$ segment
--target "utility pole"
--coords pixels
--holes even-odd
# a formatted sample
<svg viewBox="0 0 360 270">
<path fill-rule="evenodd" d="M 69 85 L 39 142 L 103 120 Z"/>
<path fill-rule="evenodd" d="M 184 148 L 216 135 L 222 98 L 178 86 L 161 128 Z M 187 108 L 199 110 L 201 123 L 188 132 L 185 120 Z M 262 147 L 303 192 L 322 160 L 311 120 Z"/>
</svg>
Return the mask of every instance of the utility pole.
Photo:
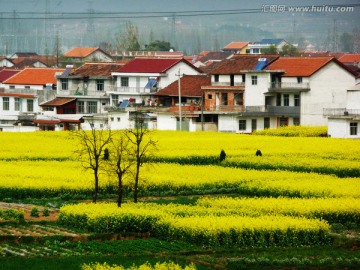
<svg viewBox="0 0 360 270">
<path fill-rule="evenodd" d="M 181 105 L 182 107 L 181 102 L 181 78 L 180 67 L 177 75 L 176 73 L 176 76 L 178 76 L 178 89 L 179 103 L 178 101 L 179 109 L 179 130 L 182 131 L 182 110 Z"/>
</svg>

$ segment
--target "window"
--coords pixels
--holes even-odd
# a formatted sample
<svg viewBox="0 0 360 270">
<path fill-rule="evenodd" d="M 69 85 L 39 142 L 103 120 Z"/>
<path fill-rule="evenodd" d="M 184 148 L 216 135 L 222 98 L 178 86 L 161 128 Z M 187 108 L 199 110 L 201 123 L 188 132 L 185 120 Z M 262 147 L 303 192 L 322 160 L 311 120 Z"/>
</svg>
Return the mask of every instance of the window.
<svg viewBox="0 0 360 270">
<path fill-rule="evenodd" d="M 281 106 L 281 94 L 277 94 L 276 99 L 276 106 Z"/>
<path fill-rule="evenodd" d="M 114 117 L 109 118 L 111 119 L 111 122 L 114 122 Z"/>
<path fill-rule="evenodd" d="M 212 94 L 208 94 L 208 99 L 211 100 L 212 98 Z"/>
<path fill-rule="evenodd" d="M 126 87 L 130 86 L 129 85 L 129 78 L 127 77 L 121 77 L 121 86 Z"/>
<path fill-rule="evenodd" d="M 68 79 L 60 79 L 61 85 L 61 90 L 68 90 Z"/>
<path fill-rule="evenodd" d="M 350 135 L 357 135 L 358 123 L 356 122 L 350 122 Z"/>
<path fill-rule="evenodd" d="M 246 54 L 250 54 L 250 49 L 246 49 Z"/>
<path fill-rule="evenodd" d="M 100 80 L 96 80 L 96 90 L 99 91 L 104 91 L 104 80 L 102 79 L 98 79 Z"/>
<path fill-rule="evenodd" d="M 219 82 L 219 74 L 215 74 L 214 76 L 214 80 L 215 82 Z"/>
<path fill-rule="evenodd" d="M 25 89 L 30 89 L 30 86 L 24 86 Z"/>
<path fill-rule="evenodd" d="M 3 97 L 3 110 L 6 111 L 10 110 L 10 101 L 9 97 Z"/>
<path fill-rule="evenodd" d="M 299 107 L 300 105 L 300 95 L 299 94 L 295 94 L 294 97 L 294 106 L 295 106 Z"/>
<path fill-rule="evenodd" d="M 289 94 L 284 94 L 283 98 L 284 100 L 284 106 L 289 106 Z"/>
<path fill-rule="evenodd" d="M 222 93 L 222 105 L 228 105 L 228 94 L 226 93 Z"/>
<path fill-rule="evenodd" d="M 97 102 L 95 101 L 88 101 L 87 106 L 87 113 L 97 113 Z"/>
<path fill-rule="evenodd" d="M 300 118 L 296 117 L 293 118 L 293 123 L 295 126 L 299 126 L 300 124 Z"/>
<path fill-rule="evenodd" d="M 30 99 L 28 99 L 27 102 L 27 112 L 33 112 L 34 110 L 34 101 Z"/>
<path fill-rule="evenodd" d="M 244 130 L 242 131 L 246 130 L 246 120 L 239 120 L 239 130 Z"/>
<path fill-rule="evenodd" d="M 259 54 L 260 53 L 260 49 L 258 48 L 253 48 L 253 54 Z"/>
<path fill-rule="evenodd" d="M 84 101 L 78 101 L 77 104 L 77 109 L 78 113 L 85 113 L 85 106 Z"/>
<path fill-rule="evenodd" d="M 14 98 L 14 105 L 15 111 L 20 111 L 20 106 L 21 108 L 20 103 L 20 98 Z"/>
<path fill-rule="evenodd" d="M 10 85 L 9 88 L 10 89 L 15 89 L 15 86 L 14 85 Z"/>
<path fill-rule="evenodd" d="M 114 106 L 118 106 L 119 100 L 119 96 L 117 95 L 112 95 L 112 105 Z"/>
<path fill-rule="evenodd" d="M 253 85 L 257 85 L 257 76 L 251 76 L 252 84 Z"/>
<path fill-rule="evenodd" d="M 297 77 L 297 83 L 300 84 L 302 83 L 302 77 Z"/>
<path fill-rule="evenodd" d="M 264 129 L 269 128 L 270 128 L 270 118 L 269 117 L 265 117 L 264 120 Z"/>
<path fill-rule="evenodd" d="M 121 118 L 119 117 L 117 117 L 117 121 L 120 122 Z"/>
<path fill-rule="evenodd" d="M 234 97 L 235 105 L 243 105 L 243 93 L 238 93 L 234 94 Z"/>
</svg>

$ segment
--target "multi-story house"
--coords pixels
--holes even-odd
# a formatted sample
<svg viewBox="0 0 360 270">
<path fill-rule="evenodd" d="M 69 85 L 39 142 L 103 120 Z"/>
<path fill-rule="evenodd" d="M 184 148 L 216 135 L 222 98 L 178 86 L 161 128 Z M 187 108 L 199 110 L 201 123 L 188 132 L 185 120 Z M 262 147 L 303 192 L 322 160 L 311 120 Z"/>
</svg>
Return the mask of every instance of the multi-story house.
<svg viewBox="0 0 360 270">
<path fill-rule="evenodd" d="M 162 130 L 185 130 L 189 131 L 206 130 L 216 130 L 214 125 L 212 128 L 209 123 L 205 126 L 204 114 L 202 110 L 203 94 L 201 87 L 204 85 L 210 85 L 210 75 L 201 74 L 203 75 L 184 75 L 179 80 L 172 83 L 166 87 L 160 90 L 154 95 L 158 106 L 156 110 L 157 122 L 157 129 Z M 179 103 L 179 99 L 181 99 L 181 103 Z"/>
<path fill-rule="evenodd" d="M 188 75 L 195 75 L 202 74 L 202 71 L 194 66 L 189 62 L 183 59 L 163 58 L 135 58 L 111 74 L 116 78 L 116 88 L 109 92 L 111 106 L 107 108 L 109 115 L 109 121 L 114 129 L 127 128 L 134 124 L 128 119 L 132 119 L 131 114 L 136 113 L 141 107 L 146 109 L 147 111 L 154 112 L 158 107 L 156 103 L 155 93 L 167 86 L 173 82 L 178 80 L 179 76 Z M 155 122 L 156 116 L 149 115 L 149 118 Z"/>
<path fill-rule="evenodd" d="M 14 72 L 13 75 L 2 81 L 2 85 L 3 89 L 1 95 L 1 108 L 0 119 L 5 126 L 2 128 L 10 131 L 24 129 L 28 130 L 30 129 L 25 127 L 33 126 L 32 122 L 41 111 L 38 105 L 42 102 L 50 99 L 54 97 L 56 92 L 54 88 L 56 84 L 56 74 L 64 72 L 64 69 L 42 68 L 27 68 L 18 72 Z M 15 123 L 17 127 L 13 127 Z"/>
<path fill-rule="evenodd" d="M 233 121 L 240 116 L 238 115 L 245 112 L 245 106 L 247 101 L 245 97 L 246 81 L 247 77 L 245 71 L 264 68 L 268 64 L 276 60 L 280 56 L 274 55 L 237 55 L 229 59 L 225 60 L 210 71 L 211 79 L 211 84 L 201 86 L 204 94 L 204 112 L 206 125 L 215 125 L 219 131 L 230 131 L 235 132 L 237 130 Z"/>
<path fill-rule="evenodd" d="M 283 39 L 263 39 L 260 41 L 256 42 L 252 42 L 247 45 L 246 52 L 248 54 L 261 54 L 265 52 L 262 50 L 270 48 L 270 46 L 274 46 L 278 49 L 277 50 L 281 51 L 284 46 L 287 45 L 292 45 Z"/>
<path fill-rule="evenodd" d="M 78 123 L 83 116 L 90 116 L 101 119 L 107 119 L 105 108 L 110 105 L 110 98 L 108 93 L 112 92 L 116 87 L 116 79 L 110 74 L 114 71 L 118 69 L 124 65 L 120 63 L 87 63 L 76 69 L 71 65 L 61 74 L 57 76 L 57 85 L 56 98 L 41 104 L 44 114 L 50 117 L 55 121 L 50 122 L 45 118 L 41 119 L 45 124 L 44 129 L 69 129 L 78 128 Z M 58 119 L 62 120 L 60 123 Z"/>
<path fill-rule="evenodd" d="M 75 47 L 63 55 L 64 61 L 68 64 L 75 64 L 79 66 L 82 65 L 87 62 L 112 62 L 113 60 L 111 56 L 109 54 L 98 47 Z"/>
<path fill-rule="evenodd" d="M 333 108 L 345 103 L 346 97 L 346 90 L 350 87 L 355 84 L 356 78 L 355 74 L 348 68 L 332 57 L 281 57 L 261 70 L 252 70 L 246 71 L 247 82 L 245 86 L 245 113 L 237 119 L 236 128 L 236 132 L 244 132 L 248 133 L 258 129 L 271 128 L 290 125 L 317 126 L 323 126 L 327 125 L 327 120 L 323 115 L 323 109 L 328 107 Z"/>
</svg>

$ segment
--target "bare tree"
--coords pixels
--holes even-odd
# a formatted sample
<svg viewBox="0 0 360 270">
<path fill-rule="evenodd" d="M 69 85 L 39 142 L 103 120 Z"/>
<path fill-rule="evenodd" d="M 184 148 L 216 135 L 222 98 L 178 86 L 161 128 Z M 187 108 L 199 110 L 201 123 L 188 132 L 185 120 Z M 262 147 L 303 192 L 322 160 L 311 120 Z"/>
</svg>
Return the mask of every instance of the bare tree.
<svg viewBox="0 0 360 270">
<path fill-rule="evenodd" d="M 138 200 L 138 189 L 139 183 L 140 169 L 146 160 L 146 158 L 150 157 L 154 152 L 157 148 L 157 142 L 152 137 L 152 131 L 147 128 L 147 126 L 144 115 L 143 113 L 135 111 L 133 115 L 134 127 L 133 129 L 126 129 L 126 135 L 132 147 L 131 151 L 133 152 L 135 165 L 134 193 L 134 202 L 136 203 Z"/>
<path fill-rule="evenodd" d="M 73 133 L 78 140 L 78 149 L 74 153 L 78 155 L 82 164 L 83 168 L 87 170 L 89 169 L 93 171 L 94 181 L 93 202 L 96 203 L 99 190 L 99 173 L 105 161 L 103 157 L 106 148 L 111 141 L 112 137 L 112 133 L 110 129 L 106 128 L 102 128 L 96 129 L 94 123 L 95 122 L 90 122 L 91 130 L 85 130 L 81 129 Z"/>
<path fill-rule="evenodd" d="M 120 49 L 124 49 L 128 51 L 139 51 L 140 49 L 140 44 L 138 40 L 139 33 L 138 32 L 138 27 L 130 22 L 131 21 L 128 21 L 124 30 L 120 32 L 118 36 L 116 36 L 117 47 Z"/>
<path fill-rule="evenodd" d="M 117 201 L 118 207 L 121 207 L 124 190 L 124 178 L 132 172 L 131 170 L 134 164 L 133 154 L 129 145 L 130 141 L 126 135 L 125 131 L 120 131 L 113 135 L 112 139 L 109 145 L 110 148 L 106 170 L 109 174 L 111 176 L 115 175 L 117 178 Z"/>
</svg>

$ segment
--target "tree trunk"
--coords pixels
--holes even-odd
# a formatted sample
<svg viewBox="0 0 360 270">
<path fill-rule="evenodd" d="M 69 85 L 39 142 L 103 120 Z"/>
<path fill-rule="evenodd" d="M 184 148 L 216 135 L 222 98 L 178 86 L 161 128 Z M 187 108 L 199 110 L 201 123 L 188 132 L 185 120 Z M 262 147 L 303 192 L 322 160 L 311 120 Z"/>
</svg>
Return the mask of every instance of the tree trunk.
<svg viewBox="0 0 360 270">
<path fill-rule="evenodd" d="M 138 199 L 138 188 L 139 176 L 140 166 L 140 162 L 137 162 L 136 171 L 135 181 L 134 188 L 134 202 L 137 203 Z"/>
<path fill-rule="evenodd" d="M 118 174 L 118 199 L 117 204 L 118 202 L 118 207 L 121 207 L 122 201 L 123 188 L 122 181 L 122 175 L 120 174 Z"/>
<path fill-rule="evenodd" d="M 99 186 L 98 188 L 99 185 L 98 184 L 99 180 L 97 170 L 94 170 L 94 174 L 95 182 L 93 197 L 93 203 L 96 203 L 97 199 L 98 190 Z"/>
</svg>

